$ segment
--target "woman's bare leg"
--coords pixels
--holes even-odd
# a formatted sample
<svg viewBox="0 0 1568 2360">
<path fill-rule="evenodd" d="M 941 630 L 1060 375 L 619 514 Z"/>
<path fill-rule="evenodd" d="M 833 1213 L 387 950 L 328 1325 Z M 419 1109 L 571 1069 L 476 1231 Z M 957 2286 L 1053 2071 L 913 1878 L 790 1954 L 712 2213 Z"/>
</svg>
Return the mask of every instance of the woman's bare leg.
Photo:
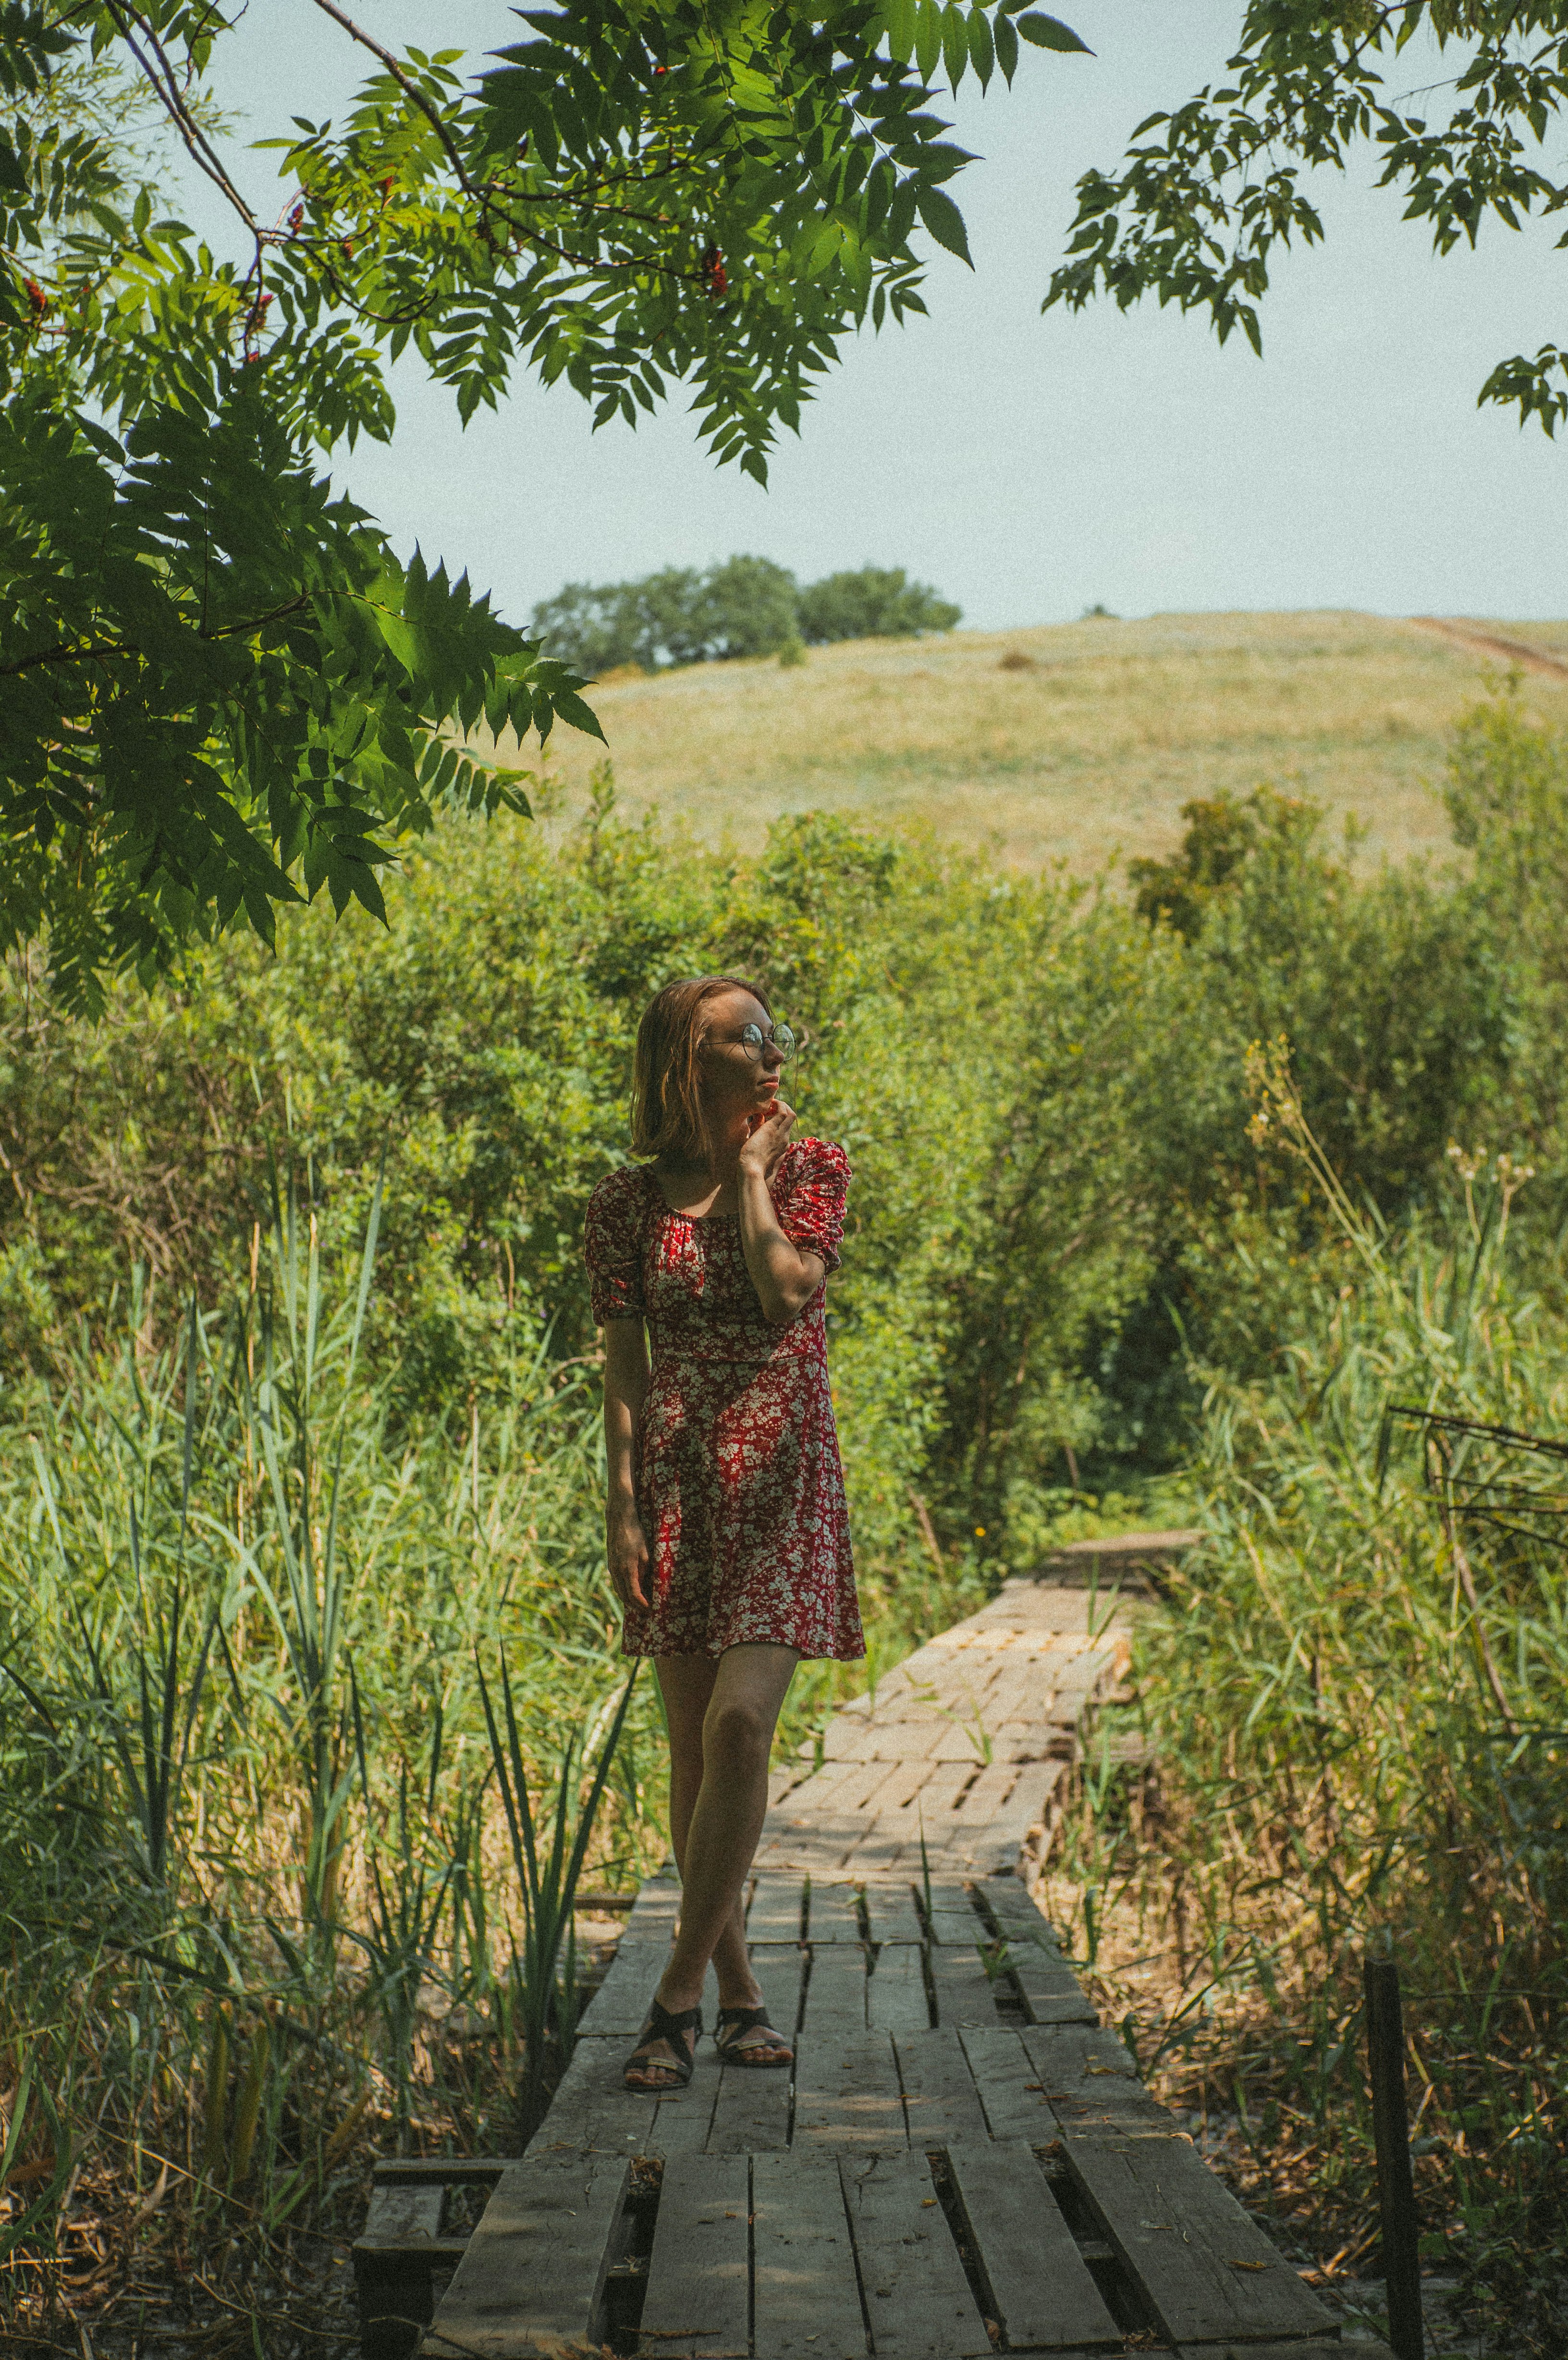
<svg viewBox="0 0 1568 2360">
<path fill-rule="evenodd" d="M 747 1956 L 741 1900 L 767 1808 L 768 1767 L 776 1721 L 799 1656 L 788 1647 L 755 1643 L 728 1649 L 716 1662 L 707 1656 L 668 1656 L 655 1659 L 670 1737 L 670 1837 L 683 1884 L 680 1935 L 657 1995 L 673 2013 L 699 2005 L 710 1958 L 715 1967 L 721 2006 L 756 2006 L 761 1995 Z M 652 2043 L 650 2061 L 668 2052 L 664 2043 Z"/>
</svg>

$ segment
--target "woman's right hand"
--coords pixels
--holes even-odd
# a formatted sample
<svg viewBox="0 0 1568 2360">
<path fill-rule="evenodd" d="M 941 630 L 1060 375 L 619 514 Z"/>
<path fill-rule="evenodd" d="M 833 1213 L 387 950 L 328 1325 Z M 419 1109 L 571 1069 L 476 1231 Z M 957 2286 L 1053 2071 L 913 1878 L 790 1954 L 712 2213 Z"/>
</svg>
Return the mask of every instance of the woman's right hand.
<svg viewBox="0 0 1568 2360">
<path fill-rule="evenodd" d="M 606 1519 L 606 1561 L 612 1585 L 625 1612 L 635 1606 L 645 1611 L 648 1604 L 645 1581 L 650 1555 L 639 1515 L 634 1504 L 619 1509 L 612 1508 Z"/>
</svg>

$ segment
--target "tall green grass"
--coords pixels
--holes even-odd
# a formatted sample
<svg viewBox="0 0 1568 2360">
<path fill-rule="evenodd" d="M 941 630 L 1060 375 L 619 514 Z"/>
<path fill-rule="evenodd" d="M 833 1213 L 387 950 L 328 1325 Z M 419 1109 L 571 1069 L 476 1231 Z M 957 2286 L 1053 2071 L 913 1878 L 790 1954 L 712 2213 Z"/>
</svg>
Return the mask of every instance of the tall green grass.
<svg viewBox="0 0 1568 2360">
<path fill-rule="evenodd" d="M 1258 2176 L 1318 2258 L 1367 2256 L 1375 2216 L 1358 1979 L 1364 1954 L 1391 1952 L 1403 1971 L 1418 2101 L 1418 2180 L 1428 2262 L 1466 2275 L 1475 2305 L 1508 2314 L 1510 2352 L 1556 2352 L 1568 2198 L 1568 1494 L 1558 1462 L 1480 1438 L 1445 1459 L 1393 1404 L 1561 1439 L 1568 1433 L 1568 1292 L 1555 1259 L 1519 1250 L 1514 1201 L 1530 1175 L 1508 1155 L 1459 1155 L 1451 1199 L 1396 1235 L 1353 1205 L 1321 1153 L 1279 1051 L 1255 1059 L 1259 1152 L 1282 1178 L 1292 1170 L 1318 1189 L 1335 1239 L 1269 1379 L 1247 1384 L 1210 1370 L 1196 1473 L 1205 1544 L 1172 1579 L 1169 1609 L 1143 1624 L 1136 1668 L 1138 1699 L 1088 1765 L 1059 1868 L 1078 1896 L 1077 1939 L 1127 2008 L 1127 2038 L 1173 2087 L 1236 2114 Z M 1163 1986 L 1140 1996 L 1100 1947 L 1117 1920 L 1171 1961 Z M 1497 1478 L 1518 1488 L 1502 1525 L 1468 1513 L 1474 1485 Z M 1158 1775 L 1116 1768 L 1129 1717 Z"/>
<path fill-rule="evenodd" d="M 368 1368 L 361 1350 L 375 1266 L 375 1207 L 357 1253 L 329 1254 L 303 1184 L 258 1229 L 249 1289 L 162 1332 L 136 1285 L 108 1338 L 76 1331 L 48 1374 L 0 1398 L 0 2193 L 5 2301 L 36 2325 L 93 2245 L 132 2238 L 148 2267 L 194 2236 L 210 2276 L 195 2311 L 259 2317 L 256 2272 L 279 2271 L 294 2224 L 331 2223 L 372 2144 L 425 2147 L 459 2137 L 505 2149 L 528 2135 L 572 2036 L 572 1896 L 581 1873 L 623 1886 L 663 1837 L 647 1812 L 650 1701 L 625 1686 L 601 1550 L 602 1447 L 591 1371 L 557 1363 L 538 1327 L 520 1317 L 484 1403 L 420 1422 L 397 1410 L 395 1371 Z M 552 1796 L 553 1848 L 535 1857 L 527 1797 Z M 498 1779 L 528 1840 L 513 1855 L 492 1791 Z M 505 1697 L 505 1735 L 495 1726 L 485 1678 Z"/>
</svg>

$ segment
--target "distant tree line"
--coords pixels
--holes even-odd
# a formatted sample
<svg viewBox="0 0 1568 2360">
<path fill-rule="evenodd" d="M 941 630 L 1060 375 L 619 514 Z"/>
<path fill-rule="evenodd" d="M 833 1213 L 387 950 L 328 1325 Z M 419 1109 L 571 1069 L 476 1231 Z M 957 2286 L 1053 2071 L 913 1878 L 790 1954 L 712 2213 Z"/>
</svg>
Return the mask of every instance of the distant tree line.
<svg viewBox="0 0 1568 2360">
<path fill-rule="evenodd" d="M 649 671 L 702 662 L 783 654 L 797 648 L 866 637 L 909 637 L 953 628 L 962 611 L 926 585 L 909 582 L 903 568 L 866 567 L 837 573 L 802 588 L 789 570 L 760 556 L 737 555 L 705 571 L 670 567 L 637 581 L 607 585 L 571 584 L 533 611 L 532 628 L 550 655 L 592 679 L 619 666 L 637 665 Z"/>
</svg>

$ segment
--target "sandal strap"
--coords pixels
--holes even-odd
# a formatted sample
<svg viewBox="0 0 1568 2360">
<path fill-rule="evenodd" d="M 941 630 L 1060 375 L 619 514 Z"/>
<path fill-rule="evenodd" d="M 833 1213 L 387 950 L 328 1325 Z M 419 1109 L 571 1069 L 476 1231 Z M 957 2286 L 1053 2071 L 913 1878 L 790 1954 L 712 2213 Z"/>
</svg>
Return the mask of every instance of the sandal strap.
<svg viewBox="0 0 1568 2360">
<path fill-rule="evenodd" d="M 655 1997 L 650 2001 L 648 2008 L 648 2028 L 642 2038 L 662 2038 L 671 2041 L 681 2039 L 686 2033 L 693 2031 L 699 2039 L 703 2032 L 701 2005 L 677 2013 L 671 2013 Z"/>
<path fill-rule="evenodd" d="M 749 2007 L 721 2007 L 718 2012 L 717 2023 L 719 2027 L 733 2027 L 736 2032 L 760 2027 L 775 2030 L 768 2020 L 766 2005 Z"/>
</svg>

